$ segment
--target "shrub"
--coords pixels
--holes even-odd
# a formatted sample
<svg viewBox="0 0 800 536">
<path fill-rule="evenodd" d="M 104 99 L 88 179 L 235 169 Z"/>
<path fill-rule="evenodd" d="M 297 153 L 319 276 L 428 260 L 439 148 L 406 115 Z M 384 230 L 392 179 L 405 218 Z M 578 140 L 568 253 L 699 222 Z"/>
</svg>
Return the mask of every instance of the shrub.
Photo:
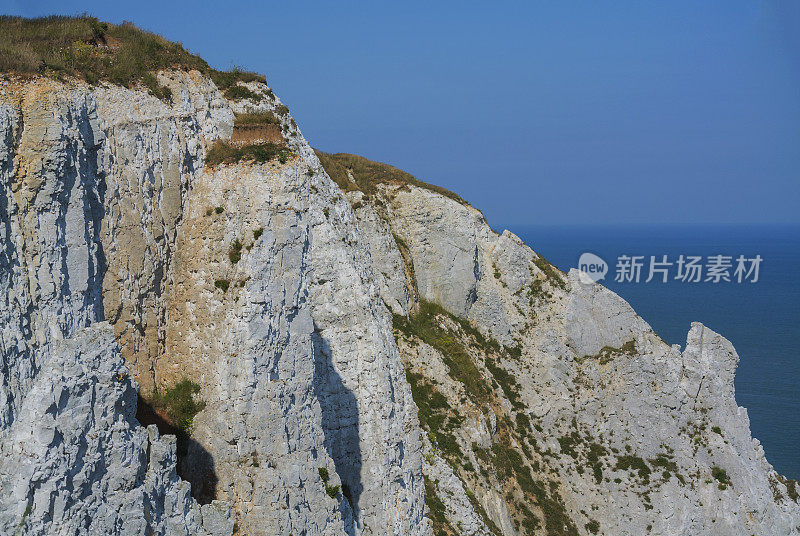
<svg viewBox="0 0 800 536">
<path fill-rule="evenodd" d="M 187 434 L 190 433 L 193 419 L 205 406 L 205 402 L 201 401 L 195 401 L 194 396 L 200 392 L 200 386 L 188 379 L 184 379 L 166 391 L 163 395 L 156 391 L 153 397 L 152 406 L 157 410 L 165 414 L 170 424 Z"/>
<path fill-rule="evenodd" d="M 336 498 L 339 493 L 340 489 L 339 485 L 332 486 L 326 484 L 325 487 L 327 495 L 332 498 Z"/>
<path fill-rule="evenodd" d="M 228 252 L 228 256 L 231 263 L 236 264 L 241 258 L 242 244 L 239 239 L 235 239 L 231 245 Z"/>
<path fill-rule="evenodd" d="M 224 212 L 224 207 L 220 206 L 218 206 L 213 210 L 217 213 L 215 214 L 220 214 Z"/>
<path fill-rule="evenodd" d="M 225 292 L 228 290 L 230 284 L 229 280 L 225 279 L 218 279 L 214 281 L 214 286 L 219 289 Z"/>
<path fill-rule="evenodd" d="M 329 473 L 327 469 L 328 468 L 320 467 L 318 470 L 320 476 L 323 481 L 323 482 L 327 483 L 329 480 Z"/>
<path fill-rule="evenodd" d="M 712 466 L 711 471 L 712 477 L 718 481 L 721 485 L 728 486 L 732 484 L 727 474 L 726 470 L 718 466 Z M 723 487 L 719 489 L 724 489 Z"/>
<path fill-rule="evenodd" d="M 260 94 L 255 92 L 244 86 L 238 85 L 234 85 L 227 89 L 223 92 L 224 96 L 230 100 L 241 100 L 248 99 L 259 103 L 264 97 Z"/>
<path fill-rule="evenodd" d="M 253 231 L 254 240 L 257 240 L 262 236 L 263 232 L 263 228 L 259 228 L 254 230 Z"/>
<path fill-rule="evenodd" d="M 241 161 L 250 161 L 258 163 L 267 162 L 277 157 L 284 163 L 288 158 L 289 152 L 281 145 L 269 142 L 240 146 L 235 145 L 219 140 L 208 151 L 205 161 L 207 165 L 213 166 L 225 163 L 231 164 Z"/>
</svg>

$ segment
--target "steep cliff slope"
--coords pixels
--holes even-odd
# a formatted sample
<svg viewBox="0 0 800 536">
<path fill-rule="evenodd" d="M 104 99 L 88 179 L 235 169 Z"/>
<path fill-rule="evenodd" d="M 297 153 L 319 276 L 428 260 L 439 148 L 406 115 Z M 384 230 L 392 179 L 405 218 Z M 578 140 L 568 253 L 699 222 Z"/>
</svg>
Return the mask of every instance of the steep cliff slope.
<svg viewBox="0 0 800 536">
<path fill-rule="evenodd" d="M 353 188 L 349 195 L 362 230 L 372 235 L 374 272 L 394 282 L 413 274 L 420 301 L 416 308 L 406 294 L 381 284 L 386 303 L 395 311 L 396 334 L 423 427 L 427 432 L 425 474 L 440 503 L 434 525 L 442 534 L 712 534 L 717 535 L 798 534 L 800 522 L 797 484 L 773 472 L 758 441 L 751 437 L 747 412 L 735 403 L 733 379 L 738 357 L 728 341 L 700 324 L 693 324 L 684 350 L 666 345 L 622 299 L 599 285 L 582 283 L 576 272 L 561 274 L 509 232 L 494 233 L 477 210 L 457 200 L 407 182 L 402 176 L 389 176 L 371 187 L 371 196 Z M 391 257 L 383 251 L 394 241 L 398 253 Z M 396 267 L 401 256 L 407 267 Z"/>
<path fill-rule="evenodd" d="M 103 369 L 89 372 L 103 378 L 112 365 L 127 379 L 126 369 L 113 357 L 122 354 L 146 403 L 185 379 L 197 383 L 204 408 L 191 423 L 191 436 L 179 449 L 178 472 L 192 483 L 192 495 L 216 510 L 227 504 L 240 534 L 351 534 L 362 533 L 425 534 L 421 447 L 413 402 L 391 329 L 391 318 L 380 300 L 349 204 L 325 174 L 288 113 L 263 82 L 250 82 L 253 98 L 230 101 L 200 72 L 162 72 L 158 84 L 171 90 L 168 103 L 140 90 L 10 77 L 3 82 L 4 257 L 3 404 L 2 448 L 16 449 L 14 439 L 40 412 L 89 410 L 76 395 L 54 409 L 33 407 L 40 375 L 60 360 L 56 340 L 83 340 L 88 354 L 104 352 Z M 33 533 L 92 529 L 68 510 L 85 501 L 59 473 L 42 473 L 37 467 L 54 463 L 54 451 L 65 468 L 88 459 L 112 459 L 136 478 L 124 487 L 142 484 L 143 470 L 136 469 L 137 457 L 116 448 L 134 449 L 125 441 L 73 444 L 69 422 L 56 420 L 59 440 L 27 454 L 28 471 L 18 475 L 4 465 L 4 477 L 14 482 L 16 502 L 3 526 Z M 215 139 L 231 137 L 235 113 L 276 111 L 286 138 L 286 151 L 269 161 L 205 166 L 205 156 Z M 144 504 L 118 514 L 114 531 L 141 533 L 166 531 Z M 123 405 L 98 425 L 106 433 L 121 418 L 138 438 L 127 390 L 116 403 L 110 395 L 95 402 Z M 80 331 L 106 321 L 114 328 L 115 343 L 106 337 L 87 342 Z M 100 486 L 95 502 L 107 506 L 120 499 L 115 487 Z M 149 518 L 140 531 L 125 519 Z M 182 516 L 188 517 L 197 506 L 187 499 Z M 100 472 L 84 482 L 91 487 L 101 483 Z M 174 469 L 160 477 L 175 487 Z M 50 490 L 39 498 L 37 488 Z"/>
<path fill-rule="evenodd" d="M 707 535 L 798 534 L 798 485 L 775 474 L 750 432 L 746 411 L 735 404 L 732 380 L 738 357 L 728 341 L 698 324 L 692 327 L 684 350 L 666 345 L 620 298 L 598 285 L 582 285 L 576 274 L 561 274 L 509 232 L 498 234 L 461 197 L 390 167 L 350 155 L 317 154 L 310 148 L 285 107 L 259 75 L 212 72 L 194 56 L 183 69 L 133 72 L 129 88 L 97 80 L 116 51 L 105 37 L 87 44 L 91 60 L 56 81 L 47 77 L 6 75 L 0 78 L 0 288 L 0 352 L 0 534 L 280 534 L 335 535 L 520 534 Z M 161 404 L 173 387 L 188 383 L 198 412 L 179 424 Z M 186 58 L 183 49 L 163 44 L 167 59 Z M 44 73 L 60 66 L 48 55 Z"/>
</svg>

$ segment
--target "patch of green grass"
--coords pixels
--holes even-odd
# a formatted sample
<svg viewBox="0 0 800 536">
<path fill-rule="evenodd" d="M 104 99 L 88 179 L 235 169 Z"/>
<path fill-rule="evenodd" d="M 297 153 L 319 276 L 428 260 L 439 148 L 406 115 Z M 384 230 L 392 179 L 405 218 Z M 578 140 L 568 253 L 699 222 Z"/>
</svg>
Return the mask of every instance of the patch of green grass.
<svg viewBox="0 0 800 536">
<path fill-rule="evenodd" d="M 0 72 L 14 72 L 22 74 L 40 74 L 59 79 L 68 76 L 77 77 L 93 84 L 103 81 L 127 87 L 142 83 L 154 94 L 162 98 L 169 98 L 169 91 L 159 86 L 153 73 L 168 69 L 195 70 L 209 74 L 212 70 L 203 59 L 185 50 L 181 44 L 168 41 L 160 36 L 141 29 L 128 22 L 119 25 L 109 24 L 87 15 L 74 16 L 52 16 L 28 19 L 14 16 L 0 16 Z"/>
<path fill-rule="evenodd" d="M 446 507 L 437 494 L 435 483 L 423 475 L 425 488 L 425 503 L 428 509 L 428 516 L 433 524 L 433 528 L 435 536 L 446 536 L 458 534 L 452 526 L 446 516 Z"/>
<path fill-rule="evenodd" d="M 437 315 L 443 314 L 450 316 L 445 310 L 436 304 L 422 301 L 418 313 L 407 318 L 400 315 L 393 315 L 395 328 L 409 336 L 416 336 L 439 351 L 453 378 L 461 382 L 473 401 L 479 402 L 488 400 L 491 394 L 491 389 L 478 368 L 465 348 L 457 341 L 455 337 L 440 326 L 436 319 Z"/>
<path fill-rule="evenodd" d="M 217 87 L 223 91 L 235 85 L 240 82 L 244 83 L 257 82 L 266 84 L 267 80 L 264 76 L 256 73 L 246 71 L 235 66 L 234 68 L 227 71 L 221 71 L 213 70 L 210 74 L 212 79 Z"/>
<path fill-rule="evenodd" d="M 514 408 L 519 409 L 523 409 L 524 405 L 521 401 L 519 394 L 519 385 L 513 375 L 501 367 L 495 365 L 491 359 L 487 359 L 485 363 L 489 371 L 498 383 L 505 395 L 511 403 Z"/>
<path fill-rule="evenodd" d="M 562 272 L 551 264 L 543 257 L 537 254 L 537 256 L 533 261 L 536 266 L 544 273 L 549 281 L 556 286 L 562 289 L 565 289 L 566 285 Z"/>
<path fill-rule="evenodd" d="M 195 400 L 194 396 L 200 392 L 200 386 L 187 378 L 179 382 L 162 394 L 158 391 L 154 392 L 151 403 L 154 409 L 165 415 L 170 424 L 186 434 L 190 433 L 194 416 L 205 408 L 205 402 Z"/>
<path fill-rule="evenodd" d="M 268 124 L 279 124 L 280 122 L 270 110 L 265 112 L 249 113 L 236 114 L 234 120 L 234 126 L 237 127 Z"/>
<path fill-rule="evenodd" d="M 244 86 L 238 85 L 234 85 L 223 91 L 223 94 L 227 99 L 236 101 L 248 99 L 257 102 L 263 101 L 263 96 Z"/>
<path fill-rule="evenodd" d="M 263 228 L 258 228 L 253 230 L 253 234 L 254 240 L 257 240 L 262 236 L 263 232 Z"/>
<path fill-rule="evenodd" d="M 236 264 L 241 258 L 241 253 L 243 246 L 239 239 L 237 237 L 232 243 L 229 249 L 228 254 L 229 259 L 231 263 Z"/>
<path fill-rule="evenodd" d="M 596 443 L 591 443 L 589 446 L 589 452 L 587 456 L 587 459 L 594 475 L 596 483 L 601 484 L 603 476 L 602 469 L 602 463 L 601 458 L 607 454 L 607 450 L 603 446 Z"/>
<path fill-rule="evenodd" d="M 207 166 L 215 166 L 223 163 L 228 164 L 236 163 L 242 161 L 247 161 L 259 163 L 267 162 L 276 157 L 282 164 L 288 160 L 289 152 L 285 146 L 269 142 L 240 146 L 217 140 L 208 151 L 205 161 Z"/>
<path fill-rule="evenodd" d="M 216 214 L 222 214 L 224 211 L 224 207 L 220 206 L 216 206 L 214 210 Z"/>
<path fill-rule="evenodd" d="M 226 279 L 218 279 L 214 281 L 214 286 L 219 289 L 225 292 L 227 291 L 230 285 L 230 281 Z"/>
<path fill-rule="evenodd" d="M 630 340 L 625 343 L 619 348 L 608 346 L 603 347 L 596 355 L 586 355 L 576 360 L 580 363 L 588 359 L 594 359 L 598 360 L 599 364 L 604 365 L 610 363 L 615 357 L 624 355 L 631 356 L 637 355 L 635 340 Z"/>
<path fill-rule="evenodd" d="M 650 475 L 652 471 L 643 459 L 634 455 L 617 456 L 616 470 L 635 470 L 644 483 L 649 483 Z"/>
<path fill-rule="evenodd" d="M 325 487 L 326 492 L 328 496 L 332 498 L 336 498 L 338 495 L 340 491 L 340 486 L 338 485 L 330 485 L 326 484 Z"/>
<path fill-rule="evenodd" d="M 361 191 L 371 197 L 375 192 L 378 184 L 407 184 L 430 190 L 463 204 L 467 204 L 460 196 L 446 189 L 426 183 L 403 171 L 390 165 L 369 160 L 360 156 L 344 153 L 333 154 L 315 151 L 323 167 L 332 180 L 344 191 Z M 352 173 L 355 184 L 350 181 L 347 174 L 348 170 Z"/>
</svg>

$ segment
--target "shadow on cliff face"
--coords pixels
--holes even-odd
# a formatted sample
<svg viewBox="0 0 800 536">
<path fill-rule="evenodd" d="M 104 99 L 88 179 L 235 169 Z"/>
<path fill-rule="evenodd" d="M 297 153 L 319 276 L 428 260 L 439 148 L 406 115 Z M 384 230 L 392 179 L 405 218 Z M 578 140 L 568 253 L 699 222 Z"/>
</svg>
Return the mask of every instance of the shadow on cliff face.
<svg viewBox="0 0 800 536">
<path fill-rule="evenodd" d="M 322 425 L 325 438 L 325 447 L 334 462 L 336 470 L 342 482 L 342 492 L 352 508 L 355 525 L 361 526 L 359 518 L 360 510 L 358 504 L 363 488 L 361 477 L 362 459 L 359 434 L 359 417 L 356 397 L 353 392 L 346 387 L 332 364 L 330 345 L 318 332 L 314 332 L 312 339 L 315 359 L 314 376 L 314 392 L 320 403 L 322 414 Z M 355 527 L 350 527 L 347 533 L 352 536 L 355 532 Z"/>
<path fill-rule="evenodd" d="M 146 427 L 152 424 L 156 425 L 160 435 L 171 434 L 177 437 L 177 472 L 180 478 L 191 483 L 191 496 L 201 504 L 207 504 L 216 498 L 217 476 L 215 472 L 213 459 L 210 453 L 181 429 L 174 426 L 161 415 L 146 401 L 138 394 L 136 418 L 142 426 Z"/>
</svg>

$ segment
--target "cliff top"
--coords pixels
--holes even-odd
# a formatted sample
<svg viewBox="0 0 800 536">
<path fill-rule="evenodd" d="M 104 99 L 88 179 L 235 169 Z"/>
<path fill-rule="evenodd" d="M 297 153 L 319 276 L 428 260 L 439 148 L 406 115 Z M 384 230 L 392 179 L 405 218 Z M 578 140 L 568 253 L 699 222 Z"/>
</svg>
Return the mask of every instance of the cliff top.
<svg viewBox="0 0 800 536">
<path fill-rule="evenodd" d="M 180 43 L 170 41 L 156 34 L 143 30 L 128 22 L 117 25 L 103 22 L 87 14 L 74 17 L 55 15 L 31 19 L 13 16 L 0 16 L 0 71 L 25 75 L 40 75 L 58 79 L 75 77 L 94 85 L 101 81 L 128 87 L 141 83 L 155 95 L 163 99 L 170 96 L 168 89 L 159 85 L 154 74 L 165 69 L 197 70 L 213 78 L 218 87 L 224 91 L 234 86 L 237 82 L 266 81 L 263 76 L 235 69 L 225 72 L 214 70 L 200 57 L 187 51 Z"/>
<path fill-rule="evenodd" d="M 406 184 L 428 189 L 465 205 L 469 204 L 457 194 L 444 188 L 421 181 L 412 175 L 393 166 L 383 163 L 372 161 L 361 156 L 345 153 L 330 154 L 315 150 L 316 154 L 330 178 L 344 191 L 361 191 L 368 196 L 374 194 L 377 184 L 383 183 L 387 184 L 396 183 Z M 352 181 L 348 175 L 348 171 L 352 177 Z"/>
</svg>

